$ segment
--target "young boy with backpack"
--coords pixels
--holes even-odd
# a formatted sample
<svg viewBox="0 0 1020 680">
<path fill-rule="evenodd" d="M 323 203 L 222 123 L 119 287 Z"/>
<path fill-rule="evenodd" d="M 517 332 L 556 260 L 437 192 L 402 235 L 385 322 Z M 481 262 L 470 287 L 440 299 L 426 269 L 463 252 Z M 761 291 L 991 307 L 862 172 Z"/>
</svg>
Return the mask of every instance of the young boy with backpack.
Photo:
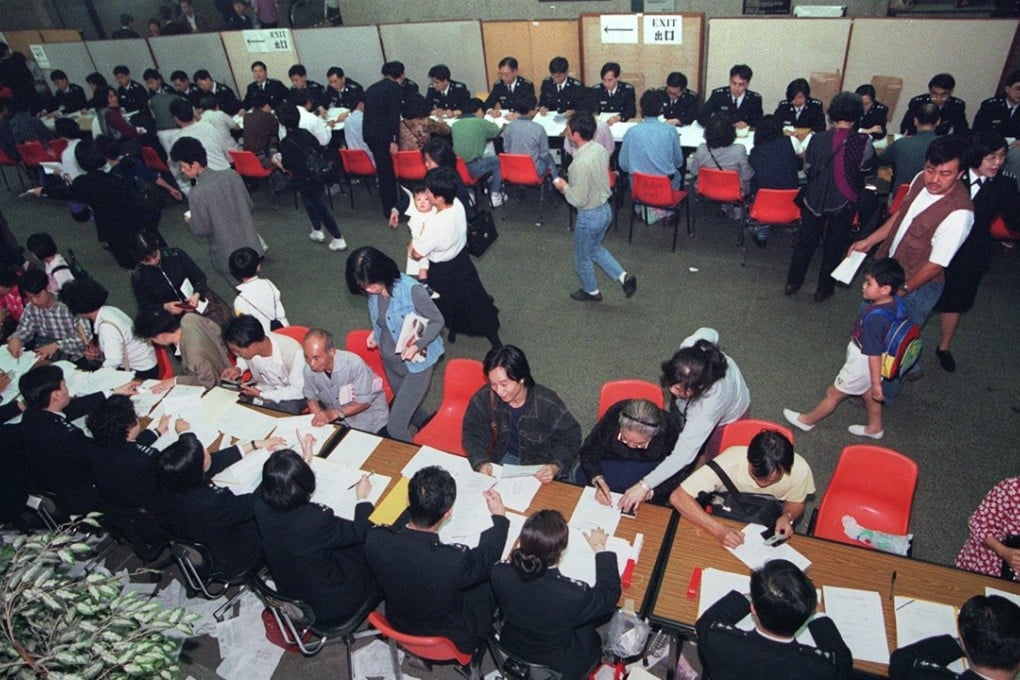
<svg viewBox="0 0 1020 680">
<path fill-rule="evenodd" d="M 26 247 L 43 266 L 48 279 L 48 290 L 54 294 L 59 293 L 63 285 L 75 279 L 74 273 L 67 261 L 59 253 L 54 240 L 51 235 L 45 232 L 39 232 L 29 236 L 26 242 Z"/>
<path fill-rule="evenodd" d="M 818 422 L 834 412 L 839 403 L 851 396 L 862 396 L 868 417 L 868 425 L 851 425 L 848 429 L 851 434 L 880 440 L 884 435 L 882 423 L 883 384 L 883 355 L 892 354 L 902 360 L 903 356 L 898 349 L 890 352 L 890 330 L 908 319 L 902 300 L 895 293 L 904 282 L 905 274 L 901 265 L 891 257 L 872 262 L 865 275 L 862 290 L 863 300 L 847 348 L 846 360 L 834 382 L 827 390 L 825 395 L 812 411 L 803 414 L 786 408 L 782 413 L 790 423 L 805 432 L 812 430 Z M 908 367 L 902 364 L 896 366 L 896 373 Z"/>
</svg>

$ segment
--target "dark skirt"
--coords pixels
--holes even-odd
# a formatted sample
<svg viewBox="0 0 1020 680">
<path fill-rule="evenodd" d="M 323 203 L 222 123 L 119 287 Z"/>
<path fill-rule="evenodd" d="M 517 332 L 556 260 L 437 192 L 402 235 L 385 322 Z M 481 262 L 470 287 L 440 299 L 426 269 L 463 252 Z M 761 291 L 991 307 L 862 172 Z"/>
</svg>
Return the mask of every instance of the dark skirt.
<svg viewBox="0 0 1020 680">
<path fill-rule="evenodd" d="M 497 331 L 500 326 L 497 309 L 481 282 L 474 264 L 465 248 L 452 260 L 444 262 L 431 262 L 429 266 L 429 284 L 440 296 L 435 302 L 443 315 L 446 328 L 453 332 L 477 336 L 487 336 Z"/>
<path fill-rule="evenodd" d="M 981 280 L 989 265 L 991 246 L 991 238 L 988 233 L 989 225 L 984 225 L 984 233 L 973 231 L 981 228 L 976 224 L 973 230 L 945 270 L 945 285 L 941 296 L 933 311 L 937 312 L 962 313 L 969 311 L 974 303 Z"/>
</svg>

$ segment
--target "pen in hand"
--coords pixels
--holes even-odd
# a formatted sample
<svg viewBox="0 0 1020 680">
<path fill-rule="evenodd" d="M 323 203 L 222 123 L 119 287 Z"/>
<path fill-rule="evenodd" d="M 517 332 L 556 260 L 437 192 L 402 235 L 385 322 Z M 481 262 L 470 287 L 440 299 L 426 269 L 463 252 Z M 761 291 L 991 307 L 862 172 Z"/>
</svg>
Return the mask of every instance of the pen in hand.
<svg viewBox="0 0 1020 680">
<path fill-rule="evenodd" d="M 361 480 L 359 479 L 358 481 L 348 487 L 347 490 L 353 490 L 358 484 Z M 367 477 L 368 478 L 372 478 L 370 477 L 374 474 L 370 471 L 363 475 L 363 478 Z"/>
</svg>

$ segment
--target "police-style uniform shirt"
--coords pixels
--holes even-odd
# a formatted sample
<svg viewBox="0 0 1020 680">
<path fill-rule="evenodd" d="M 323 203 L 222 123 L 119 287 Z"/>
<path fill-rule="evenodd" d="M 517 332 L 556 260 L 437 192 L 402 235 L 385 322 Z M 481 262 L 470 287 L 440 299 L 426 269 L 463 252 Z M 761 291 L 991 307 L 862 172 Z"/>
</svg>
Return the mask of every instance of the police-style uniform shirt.
<svg viewBox="0 0 1020 680">
<path fill-rule="evenodd" d="M 1010 103 L 1004 95 L 983 100 L 975 117 L 973 127 L 974 131 L 985 130 L 993 130 L 1005 137 L 1020 138 L 1020 105 L 1010 107 Z"/>
<path fill-rule="evenodd" d="M 67 92 L 56 90 L 53 99 L 55 109 L 64 113 L 76 112 L 88 107 L 88 100 L 82 87 L 73 83 L 69 83 Z"/>
<path fill-rule="evenodd" d="M 502 110 L 517 112 L 522 111 L 522 106 L 518 103 L 530 97 L 534 98 L 535 94 L 534 85 L 531 81 L 519 75 L 512 84 L 508 85 L 501 80 L 497 81 L 484 104 L 487 110 L 498 104 Z"/>
<path fill-rule="evenodd" d="M 796 128 L 809 128 L 815 132 L 823 132 L 826 128 L 826 119 L 823 105 L 820 100 L 809 97 L 799 112 L 792 103 L 784 99 L 779 102 L 774 115 L 781 120 L 784 126 L 792 126 Z"/>
<path fill-rule="evenodd" d="M 679 120 L 682 127 L 692 124 L 697 118 L 698 110 L 698 97 L 696 92 L 686 89 L 675 99 L 670 98 L 666 87 L 658 88 L 663 97 L 663 105 L 661 114 L 667 121 L 674 119 Z"/>
<path fill-rule="evenodd" d="M 969 131 L 969 125 L 967 121 L 965 110 L 965 102 L 957 97 L 950 97 L 946 103 L 939 109 L 940 123 L 935 129 L 936 135 L 959 134 L 966 135 Z M 916 134 L 916 128 L 914 121 L 917 111 L 921 106 L 931 101 L 930 94 L 923 94 L 913 97 L 910 101 L 906 112 L 900 126 L 901 133 L 908 135 Z"/>
<path fill-rule="evenodd" d="M 448 83 L 446 90 L 442 92 L 438 91 L 433 87 L 429 87 L 425 96 L 425 99 L 430 111 L 438 109 L 445 110 L 456 110 L 463 111 L 467 102 L 471 97 L 470 91 L 464 83 L 457 81 L 451 79 Z"/>
<path fill-rule="evenodd" d="M 99 494 L 106 503 L 117 506 L 131 508 L 143 508 L 157 514 L 160 508 L 157 478 L 157 460 L 160 452 L 151 446 L 160 437 L 157 431 L 149 429 L 140 433 L 135 441 L 108 446 L 92 443 L 87 452 L 88 459 Z"/>
<path fill-rule="evenodd" d="M 24 412 L 21 423 L 24 451 L 24 467 L 26 471 L 29 491 L 51 492 L 61 514 L 82 514 L 98 509 L 101 503 L 86 453 L 91 441 L 82 430 L 71 422 L 90 412 L 104 401 L 104 393 L 98 392 L 85 396 L 72 399 L 62 414 L 40 409 L 28 409 Z"/>
<path fill-rule="evenodd" d="M 634 88 L 631 84 L 622 81 L 618 81 L 616 86 L 611 93 L 601 82 L 594 87 L 597 97 L 598 113 L 617 113 L 624 122 L 636 116 L 636 94 Z"/>
<path fill-rule="evenodd" d="M 562 113 L 576 108 L 583 86 L 579 80 L 569 76 L 558 86 L 550 76 L 541 81 L 540 96 L 538 103 L 539 108 L 545 107 L 551 111 Z"/>
<path fill-rule="evenodd" d="M 313 111 L 317 110 L 319 107 L 328 108 L 329 104 L 329 99 L 322 85 L 309 79 L 304 90 L 295 87 L 291 87 L 287 96 L 288 101 L 296 105 L 296 98 L 299 93 L 306 90 L 309 96 Z"/>
<path fill-rule="evenodd" d="M 193 107 L 197 107 L 200 99 L 205 93 L 194 84 L 189 84 L 187 88 L 183 93 L 175 89 L 175 93 L 186 98 Z"/>
<path fill-rule="evenodd" d="M 148 94 L 146 88 L 134 80 L 130 80 L 126 86 L 121 86 L 117 88 L 118 97 L 121 108 L 124 112 L 148 112 Z"/>
<path fill-rule="evenodd" d="M 436 533 L 411 529 L 405 526 L 407 512 L 395 526 L 377 526 L 368 532 L 365 545 L 366 560 L 384 594 L 386 604 L 386 616 L 396 629 L 415 635 L 436 635 L 447 637 L 463 652 L 473 652 L 488 639 L 495 602 L 488 581 L 491 567 L 500 559 L 510 523 L 504 516 L 492 516 L 493 526 L 481 533 L 478 547 L 471 549 L 461 545 L 443 544 Z"/>
<path fill-rule="evenodd" d="M 164 83 L 155 90 L 156 91 L 150 90 L 147 91 L 147 96 L 150 100 L 158 94 L 169 94 L 174 95 L 178 93 L 170 84 Z"/>
<path fill-rule="evenodd" d="M 412 95 L 420 93 L 419 85 L 411 79 L 405 77 L 403 81 L 400 83 L 401 91 L 401 102 L 402 104 Z"/>
<path fill-rule="evenodd" d="M 355 105 L 355 100 L 358 98 L 364 99 L 364 89 L 362 85 L 348 77 L 347 77 L 343 88 L 338 91 L 332 87 L 327 87 L 326 91 L 329 101 L 329 107 L 344 108 L 353 110 Z"/>
<path fill-rule="evenodd" d="M 214 82 L 214 86 L 210 94 L 216 97 L 221 110 L 231 116 L 236 115 L 241 108 L 241 103 L 237 98 L 234 92 L 230 87 L 218 82 Z"/>
<path fill-rule="evenodd" d="M 881 127 L 881 132 L 870 133 L 872 140 L 878 140 L 886 136 L 889 110 L 887 106 L 879 102 L 875 101 L 870 109 L 864 113 L 859 126 L 860 129 L 869 129 L 877 125 Z"/>
<path fill-rule="evenodd" d="M 706 126 L 710 117 L 717 112 L 726 112 L 734 122 L 743 122 L 752 127 L 756 127 L 763 114 L 761 94 L 747 89 L 736 103 L 732 97 L 728 85 L 714 89 L 708 100 L 702 108 L 699 120 L 702 126 Z"/>
<path fill-rule="evenodd" d="M 271 107 L 275 108 L 280 102 L 288 99 L 288 89 L 280 80 L 268 78 L 263 82 L 254 81 L 248 84 L 242 105 L 245 110 L 250 110 L 254 105 L 253 99 L 256 95 L 261 94 L 267 98 Z"/>
</svg>

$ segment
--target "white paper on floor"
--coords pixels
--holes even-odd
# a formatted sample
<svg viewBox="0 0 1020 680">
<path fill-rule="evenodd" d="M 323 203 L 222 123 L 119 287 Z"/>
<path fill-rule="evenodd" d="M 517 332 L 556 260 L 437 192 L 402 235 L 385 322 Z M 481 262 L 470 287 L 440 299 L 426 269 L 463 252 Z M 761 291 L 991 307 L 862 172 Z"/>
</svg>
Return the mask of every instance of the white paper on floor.
<svg viewBox="0 0 1020 680">
<path fill-rule="evenodd" d="M 355 680 L 367 680 L 367 678 L 395 678 L 391 656 L 389 647 L 387 643 L 377 639 L 353 651 L 352 658 L 352 673 Z M 405 653 L 398 649 L 398 656 L 400 663 L 404 661 Z M 412 680 L 405 672 L 402 677 Z"/>
</svg>

